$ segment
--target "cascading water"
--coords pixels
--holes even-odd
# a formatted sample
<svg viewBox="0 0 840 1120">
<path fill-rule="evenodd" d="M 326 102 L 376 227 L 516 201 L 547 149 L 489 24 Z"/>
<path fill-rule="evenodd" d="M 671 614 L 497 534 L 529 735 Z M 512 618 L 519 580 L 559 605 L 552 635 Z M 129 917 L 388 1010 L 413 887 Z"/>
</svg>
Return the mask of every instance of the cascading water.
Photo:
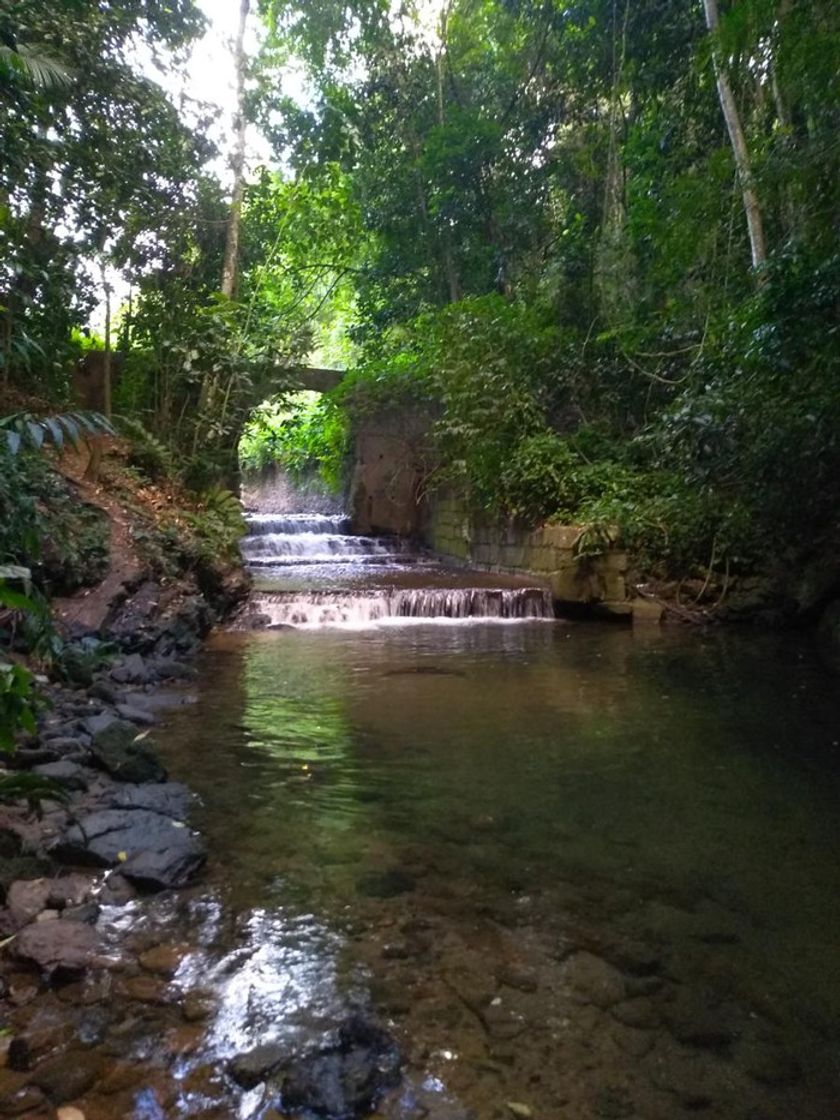
<svg viewBox="0 0 840 1120">
<path fill-rule="evenodd" d="M 412 621 L 517 620 L 548 619 L 554 617 L 549 591 L 507 577 L 444 567 L 429 557 L 412 551 L 406 541 L 397 537 L 373 537 L 354 535 L 347 515 L 248 513 L 248 534 L 241 543 L 243 558 L 255 577 L 256 591 L 239 623 L 247 627 L 282 627 L 365 626 L 388 623 L 404 624 Z"/>
</svg>

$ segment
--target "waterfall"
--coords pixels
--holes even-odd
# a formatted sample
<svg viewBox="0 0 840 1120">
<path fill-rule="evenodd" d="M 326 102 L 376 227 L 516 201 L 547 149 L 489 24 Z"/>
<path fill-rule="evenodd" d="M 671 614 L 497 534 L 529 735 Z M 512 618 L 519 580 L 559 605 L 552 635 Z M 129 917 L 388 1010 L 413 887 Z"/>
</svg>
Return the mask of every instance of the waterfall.
<svg viewBox="0 0 840 1120">
<path fill-rule="evenodd" d="M 408 542 L 397 537 L 366 537 L 352 534 L 350 519 L 345 515 L 304 513 L 248 513 L 248 533 L 240 545 L 247 566 L 253 570 L 261 589 L 254 593 L 238 625 L 245 627 L 357 627 L 436 620 L 452 622 L 470 620 L 515 621 L 553 618 L 553 603 L 548 590 L 484 573 L 445 568 L 429 557 L 411 551 Z"/>
<path fill-rule="evenodd" d="M 518 588 L 383 588 L 354 591 L 258 594 L 253 603 L 253 611 L 266 619 L 265 626 L 319 627 L 331 625 L 362 626 L 388 621 L 403 623 L 412 621 L 481 619 L 486 620 L 520 620 L 553 618 L 551 595 L 541 588 Z"/>
</svg>

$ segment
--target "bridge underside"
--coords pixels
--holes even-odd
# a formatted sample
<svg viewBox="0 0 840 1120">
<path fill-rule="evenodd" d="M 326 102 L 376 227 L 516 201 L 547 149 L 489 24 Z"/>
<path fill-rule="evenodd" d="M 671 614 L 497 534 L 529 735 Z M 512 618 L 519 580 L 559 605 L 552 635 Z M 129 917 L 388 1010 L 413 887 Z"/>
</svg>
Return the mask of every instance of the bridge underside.
<svg viewBox="0 0 840 1120">
<path fill-rule="evenodd" d="M 327 392 L 336 387 L 342 379 L 345 371 L 333 369 L 313 367 L 298 367 L 290 372 L 292 383 L 295 388 L 321 392 Z"/>
</svg>

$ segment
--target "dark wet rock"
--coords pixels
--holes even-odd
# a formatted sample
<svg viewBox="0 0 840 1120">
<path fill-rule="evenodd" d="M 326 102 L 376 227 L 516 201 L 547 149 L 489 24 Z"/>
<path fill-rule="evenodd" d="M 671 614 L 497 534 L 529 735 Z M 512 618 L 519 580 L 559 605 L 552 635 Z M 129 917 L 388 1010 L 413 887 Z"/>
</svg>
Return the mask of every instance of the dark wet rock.
<svg viewBox="0 0 840 1120">
<path fill-rule="evenodd" d="M 383 872 L 371 872 L 360 877 L 356 882 L 356 889 L 362 896 L 382 899 L 386 899 L 413 891 L 417 885 L 414 877 L 399 869 L 391 869 Z"/>
<path fill-rule="evenodd" d="M 95 1084 L 103 1069 L 104 1058 L 93 1050 L 73 1050 L 40 1065 L 31 1076 L 30 1081 L 45 1093 L 50 1100 L 56 1105 L 76 1099 L 84 1094 Z"/>
<path fill-rule="evenodd" d="M 83 922 L 87 924 L 94 925 L 97 921 L 101 912 L 101 908 L 98 903 L 91 901 L 80 905 L 67 907 L 62 913 L 63 920 L 70 921 Z"/>
<path fill-rule="evenodd" d="M 93 884 L 88 876 L 80 874 L 71 874 L 48 880 L 49 891 L 47 899 L 47 905 L 52 908 L 62 910 L 68 907 L 77 906 L 87 902 L 90 898 Z"/>
<path fill-rule="evenodd" d="M 509 1005 L 504 1000 L 493 999 L 483 1012 L 482 1019 L 484 1026 L 491 1037 L 495 1039 L 514 1039 L 523 1034 L 528 1027 L 528 1023 L 524 1016 L 514 1007 Z M 441 1023 L 452 1028 L 457 1027 L 457 1020 L 453 1019 L 449 1024 Z"/>
<path fill-rule="evenodd" d="M 205 1020 L 214 1012 L 217 1004 L 216 998 L 212 993 L 199 991 L 186 993 L 181 1008 L 182 1016 L 186 1022 L 193 1023 Z"/>
<path fill-rule="evenodd" d="M 81 972 L 90 964 L 99 947 L 99 937 L 93 927 L 81 923 L 52 920 L 33 923 L 19 933 L 12 944 L 12 950 L 17 959 L 36 965 L 49 976 L 56 974 L 66 975 Z"/>
<path fill-rule="evenodd" d="M 14 924 L 19 927 L 27 924 L 35 919 L 37 915 L 47 908 L 50 891 L 50 881 L 42 878 L 31 880 L 17 880 L 10 885 L 6 897 L 6 904 Z"/>
<path fill-rule="evenodd" d="M 799 1081 L 802 1075 L 801 1067 L 797 1059 L 780 1046 L 774 1043 L 759 1041 L 751 1041 L 738 1047 L 736 1058 L 739 1064 L 753 1079 L 769 1086 L 778 1087 L 792 1085 Z"/>
<path fill-rule="evenodd" d="M 7 859 L 20 855 L 22 847 L 22 840 L 20 834 L 13 829 L 5 826 L 0 826 L 0 859 Z"/>
<path fill-rule="evenodd" d="M 654 1086 L 673 1094 L 681 1106 L 688 1111 L 701 1111 L 714 1107 L 718 1108 L 716 1115 L 725 1116 L 738 1115 L 725 1104 L 732 1100 L 733 1093 L 743 1096 L 746 1080 L 740 1077 L 730 1062 L 721 1060 L 715 1055 L 701 1051 L 693 1052 L 660 1042 L 652 1052 L 640 1061 L 640 1068 L 647 1072 Z"/>
<path fill-rule="evenodd" d="M 118 718 L 113 711 L 108 710 L 91 715 L 85 718 L 84 725 L 86 732 L 93 738 L 116 722 Z"/>
<path fill-rule="evenodd" d="M 11 1039 L 7 1052 L 6 1061 L 8 1068 L 15 1072 L 27 1072 L 34 1063 L 30 1041 L 26 1036 L 20 1035 Z"/>
<path fill-rule="evenodd" d="M 643 942 L 629 940 L 616 943 L 605 950 L 604 956 L 610 963 L 623 972 L 636 977 L 645 977 L 654 975 L 660 972 L 662 966 L 661 951 Z"/>
<path fill-rule="evenodd" d="M 158 656 L 150 659 L 148 663 L 158 680 L 168 680 L 189 679 L 195 676 L 195 668 L 175 658 Z"/>
<path fill-rule="evenodd" d="M 610 1010 L 615 1019 L 627 1026 L 639 1029 L 651 1029 L 657 1026 L 660 1021 L 659 1013 L 651 1000 L 644 998 L 634 998 L 621 1001 L 613 1006 Z"/>
<path fill-rule="evenodd" d="M 49 746 L 41 746 L 37 747 L 20 747 L 6 761 L 6 766 L 11 769 L 20 770 L 30 770 L 36 766 L 59 761 L 61 754 L 59 750 Z"/>
<path fill-rule="evenodd" d="M 609 1025 L 609 1037 L 624 1051 L 637 1060 L 648 1054 L 654 1046 L 656 1038 L 654 1031 L 632 1027 L 616 1021 Z"/>
<path fill-rule="evenodd" d="M 407 942 L 389 942 L 384 945 L 382 949 L 382 957 L 387 960 L 408 960 L 412 955 L 411 948 Z"/>
<path fill-rule="evenodd" d="M 267 614 L 259 612 L 245 613 L 239 617 L 238 622 L 242 629 L 247 630 L 269 629 L 272 628 L 271 616 Z"/>
<path fill-rule="evenodd" d="M 631 976 L 625 976 L 625 984 L 628 997 L 633 998 L 640 996 L 647 996 L 655 994 L 663 988 L 665 981 L 662 976 L 654 975 L 641 977 Z"/>
<path fill-rule="evenodd" d="M 110 675 L 113 681 L 123 684 L 146 684 L 152 679 L 153 674 L 142 655 L 138 653 L 133 653 L 125 657 L 122 662 L 112 669 Z"/>
<path fill-rule="evenodd" d="M 116 711 L 121 718 L 132 723 L 142 726 L 152 726 L 157 722 L 157 718 L 154 713 L 136 704 L 124 703 L 118 703 L 116 706 Z"/>
<path fill-rule="evenodd" d="M 737 1030 L 725 1008 L 716 1004 L 711 995 L 689 989 L 683 989 L 678 991 L 672 1000 L 662 1003 L 661 1008 L 662 1017 L 674 1038 L 680 1043 L 704 1049 L 719 1050 L 731 1044 L 737 1035 Z"/>
<path fill-rule="evenodd" d="M 90 750 L 95 764 L 119 781 L 136 783 L 151 782 L 163 782 L 166 778 L 166 772 L 151 746 L 138 737 L 137 729 L 129 722 L 112 718 L 107 724 L 93 734 Z"/>
<path fill-rule="evenodd" d="M 159 813 L 179 821 L 185 820 L 188 814 L 191 798 L 190 790 L 184 784 L 173 782 L 133 784 L 122 784 L 114 788 L 108 798 L 109 805 L 116 809 L 144 809 Z"/>
<path fill-rule="evenodd" d="M 581 1002 L 588 1003 L 603 1009 L 608 1008 L 624 999 L 626 990 L 624 981 L 618 970 L 601 958 L 586 951 L 578 951 L 568 957 L 561 967 L 561 973 L 573 996 Z"/>
<path fill-rule="evenodd" d="M 130 881 L 151 890 L 182 886 L 194 876 L 204 863 L 206 855 L 203 845 L 183 824 L 161 814 L 143 809 L 123 810 L 107 809 L 92 813 L 74 825 L 53 845 L 52 854 L 65 862 L 83 865 L 119 867 L 121 874 Z"/>
<path fill-rule="evenodd" d="M 65 759 L 56 762 L 44 764 L 34 767 L 34 773 L 58 783 L 68 790 L 84 791 L 89 787 L 90 773 L 77 763 Z"/>
<path fill-rule="evenodd" d="M 17 1090 L 3 1094 L 0 1098 L 0 1115 L 8 1116 L 29 1115 L 32 1110 L 36 1109 L 43 1103 L 45 1098 L 43 1092 L 34 1085 L 27 1085 Z"/>
<path fill-rule="evenodd" d="M 62 756 L 73 755 L 78 755 L 84 753 L 88 740 L 86 735 L 84 739 L 78 735 L 70 735 L 63 733 L 44 740 L 44 746 Z"/>
<path fill-rule="evenodd" d="M 604 1087 L 597 1090 L 592 1101 L 592 1109 L 595 1115 L 603 1120 L 623 1120 L 634 1115 L 635 1109 L 625 1090 L 617 1088 Z"/>
<path fill-rule="evenodd" d="M 171 1002 L 171 994 L 166 980 L 155 976 L 142 975 L 128 978 L 122 982 L 123 991 L 130 999 L 143 1003 L 156 1006 L 164 1006 Z"/>
<path fill-rule="evenodd" d="M 139 962 L 143 968 L 150 972 L 172 979 L 184 958 L 191 951 L 189 946 L 174 944 L 162 944 L 146 950 L 139 955 Z"/>
<path fill-rule="evenodd" d="M 107 877 L 99 893 L 99 898 L 102 905 L 123 906 L 137 897 L 137 890 L 120 872 L 112 872 Z"/>
<path fill-rule="evenodd" d="M 99 700 L 109 704 L 115 703 L 117 694 L 114 688 L 105 680 L 100 678 L 94 681 L 92 685 L 87 689 L 87 695 L 92 699 Z"/>
<path fill-rule="evenodd" d="M 16 880 L 24 880 L 50 877 L 56 869 L 55 863 L 36 856 L 28 855 L 21 855 L 0 860 L 0 893 L 5 898 L 10 887 Z"/>
<path fill-rule="evenodd" d="M 537 991 L 538 985 L 538 978 L 535 971 L 523 964 L 509 962 L 500 966 L 496 972 L 496 979 L 502 985 L 527 993 L 533 993 Z"/>
<path fill-rule="evenodd" d="M 282 1087 L 284 1108 L 288 1111 L 311 1112 L 316 1116 L 333 1120 L 354 1120 L 368 1115 L 384 1093 L 399 1084 L 401 1061 L 397 1045 L 382 1028 L 361 1016 L 353 1016 L 340 1026 L 337 1044 L 314 1054 L 298 1059 L 287 1068 Z"/>
<path fill-rule="evenodd" d="M 235 1082 L 245 1089 L 251 1089 L 268 1079 L 288 1059 L 288 1048 L 278 1043 L 269 1042 L 260 1045 L 246 1052 L 236 1055 L 228 1064 L 228 1072 Z"/>
</svg>

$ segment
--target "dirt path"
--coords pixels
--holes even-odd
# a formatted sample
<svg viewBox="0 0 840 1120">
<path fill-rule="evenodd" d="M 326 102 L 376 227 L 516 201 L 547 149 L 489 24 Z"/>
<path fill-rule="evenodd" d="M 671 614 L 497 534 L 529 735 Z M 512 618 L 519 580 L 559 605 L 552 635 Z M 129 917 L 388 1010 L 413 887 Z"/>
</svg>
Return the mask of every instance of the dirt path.
<svg viewBox="0 0 840 1120">
<path fill-rule="evenodd" d="M 86 453 L 67 453 L 55 465 L 78 489 L 81 500 L 98 507 L 107 515 L 110 524 L 109 565 L 105 578 L 95 587 L 84 589 L 71 596 L 53 600 L 52 606 L 55 617 L 65 624 L 79 624 L 92 629 L 100 629 L 112 607 L 123 595 L 126 584 L 138 578 L 142 571 L 142 565 L 137 555 L 131 536 L 130 521 L 123 507 L 109 496 L 101 485 L 92 483 L 83 478 L 87 457 Z"/>
</svg>

